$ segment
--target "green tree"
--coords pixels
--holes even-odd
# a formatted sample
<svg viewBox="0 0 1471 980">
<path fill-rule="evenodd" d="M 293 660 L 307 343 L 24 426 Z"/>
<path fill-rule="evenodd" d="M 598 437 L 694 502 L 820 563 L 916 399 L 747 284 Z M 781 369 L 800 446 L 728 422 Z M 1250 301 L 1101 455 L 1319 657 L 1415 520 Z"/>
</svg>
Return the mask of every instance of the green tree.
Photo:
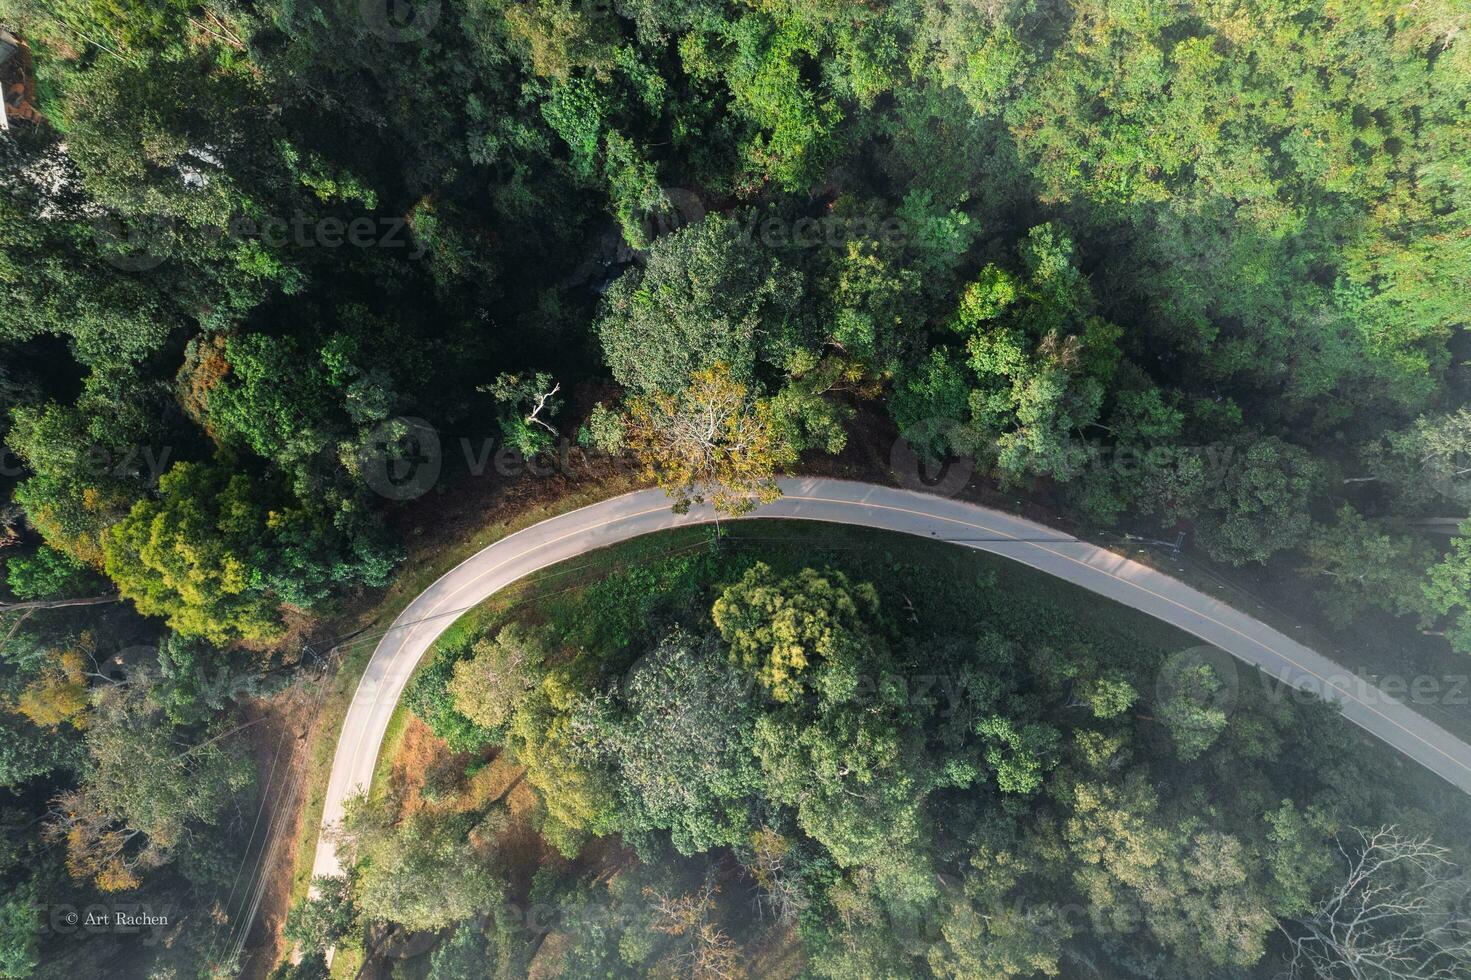
<svg viewBox="0 0 1471 980">
<path fill-rule="evenodd" d="M 954 446 L 966 444 L 965 434 L 959 431 L 969 418 L 970 386 L 962 361 L 948 348 L 939 346 L 929 351 L 927 358 L 912 367 L 897 380 L 889 406 L 902 437 L 930 460 L 939 460 Z"/>
<path fill-rule="evenodd" d="M 811 279 L 822 287 L 816 293 L 832 308 L 823 316 L 829 323 L 830 342 L 877 376 L 901 373 L 903 359 L 923 336 L 924 321 L 929 310 L 926 291 L 942 288 L 947 275 L 924 276 L 914 253 L 930 254 L 929 248 L 906 249 L 901 242 L 890 242 L 883 234 L 883 227 L 901 225 L 903 219 L 896 215 L 884 216 L 881 203 L 845 198 L 836 202 L 833 211 L 822 219 L 832 228 L 830 246 L 816 251 Z M 943 235 L 933 243 L 935 251 L 964 247 Z"/>
<path fill-rule="evenodd" d="M 721 658 L 714 644 L 679 630 L 667 636 L 632 668 L 622 688 L 622 713 L 604 748 L 617 759 L 629 822 L 635 828 L 668 830 L 674 847 L 684 854 L 696 854 L 720 846 L 735 847 L 745 842 L 751 830 L 748 812 L 761 781 L 754 761 L 753 712 L 741 672 Z"/>
<path fill-rule="evenodd" d="M 594 406 L 585 426 L 578 430 L 578 443 L 585 447 L 590 447 L 607 454 L 617 454 L 623 450 L 626 436 L 625 420 L 618 413 L 600 401 Z"/>
<path fill-rule="evenodd" d="M 804 77 L 802 67 L 807 60 L 821 58 L 824 52 L 819 33 L 800 17 L 775 21 L 753 13 L 744 15 L 726 27 L 734 50 L 730 58 L 721 57 L 724 79 L 739 112 L 756 129 L 742 150 L 749 170 L 772 179 L 790 191 L 812 185 L 835 148 L 831 134 L 843 114 L 839 105 Z"/>
<path fill-rule="evenodd" d="M 561 400 L 557 397 L 561 384 L 554 383 L 550 374 L 539 372 L 533 375 L 502 373 L 491 385 L 478 389 L 490 392 L 502 407 L 498 422 L 506 444 L 515 448 L 525 457 L 530 458 L 552 447 L 558 432 L 550 421 L 561 409 Z"/>
<path fill-rule="evenodd" d="M 1210 663 L 1191 656 L 1187 653 L 1169 657 L 1162 666 L 1158 685 L 1161 696 L 1156 706 L 1157 715 L 1169 732 L 1178 756 L 1185 761 L 1193 760 L 1215 744 L 1229 719 L 1221 703 L 1226 695 L 1226 684 Z"/>
<path fill-rule="evenodd" d="M 0 306 L 0 339 L 17 342 L 46 334 L 67 338 L 76 359 L 96 368 L 145 360 L 183 325 L 183 315 L 166 291 L 128 272 L 128 261 L 100 248 L 136 230 L 99 221 L 96 206 L 81 186 L 81 175 L 61 144 L 61 135 L 52 129 L 16 126 L 0 149 L 0 254 L 0 282 L 6 283 L 6 303 Z M 24 175 L 47 170 L 59 178 L 48 194 Z"/>
<path fill-rule="evenodd" d="M 619 828 L 618 785 L 610 760 L 598 749 L 609 722 L 606 702 L 578 690 L 559 672 L 544 678 L 538 688 L 520 704 L 511 721 L 508 744 L 527 772 L 527 781 L 538 790 L 546 812 L 540 829 L 543 837 L 566 857 L 575 857 L 590 836 L 610 834 Z"/>
<path fill-rule="evenodd" d="M 289 911 L 281 935 L 303 955 L 317 954 L 335 946 L 357 923 L 357 910 L 353 902 L 350 881 L 345 876 L 325 877 L 318 876 L 312 882 L 314 894 L 295 903 Z"/>
<path fill-rule="evenodd" d="M 260 457 L 291 467 L 321 452 L 331 440 L 333 421 L 330 411 L 333 399 L 325 368 L 314 361 L 294 338 L 251 333 L 226 336 L 216 343 L 224 363 L 210 368 L 203 382 L 204 422 L 214 436 L 226 445 L 245 446 Z"/>
<path fill-rule="evenodd" d="M 897 891 L 916 887 L 915 879 L 924 879 L 924 859 L 918 851 L 923 829 L 923 791 L 927 774 L 914 735 L 900 723 L 894 710 L 872 710 L 845 703 L 808 715 L 793 707 L 764 715 L 756 722 L 756 753 L 767 781 L 766 796 L 796 809 L 798 826 L 825 849 L 839 867 L 869 867 L 884 881 L 884 887 Z"/>
<path fill-rule="evenodd" d="M 604 75 L 611 66 L 614 40 L 610 19 L 596 8 L 580 8 L 566 0 L 540 0 L 536 3 L 508 8 L 505 13 L 507 27 L 535 75 L 566 81 L 578 70 L 588 71 L 595 77 Z"/>
<path fill-rule="evenodd" d="M 156 674 L 150 672 L 147 678 L 149 698 L 177 725 L 191 725 L 203 723 L 226 712 L 231 704 L 268 693 L 269 687 L 260 665 L 242 657 L 236 652 L 220 649 L 204 641 L 171 633 L 163 637 L 159 644 Z"/>
<path fill-rule="evenodd" d="M 497 976 L 497 958 L 483 931 L 470 921 L 458 925 L 446 941 L 439 945 L 431 955 L 428 980 L 478 980 Z"/>
<path fill-rule="evenodd" d="M 756 380 L 757 361 L 781 369 L 791 354 L 806 344 L 810 329 L 804 321 L 803 285 L 799 274 L 747 240 L 740 221 L 713 213 L 700 222 L 660 238 L 651 247 L 646 264 L 629 270 L 612 285 L 602 301 L 595 327 L 614 378 L 637 395 L 675 394 L 688 386 L 696 373 L 724 364 L 735 384 L 750 385 Z"/>
<path fill-rule="evenodd" d="M 712 607 L 712 618 L 736 662 L 753 675 L 776 701 L 795 701 L 811 679 L 806 673 L 824 660 L 851 662 L 873 645 L 872 623 L 878 616 L 878 595 L 870 583 L 853 583 L 841 572 L 822 573 L 809 567 L 793 577 L 779 577 L 770 566 L 758 562 L 736 583 L 725 590 Z"/>
<path fill-rule="evenodd" d="M 62 768 L 80 762 L 78 744 L 62 732 L 43 730 L 27 720 L 5 712 L 0 714 L 0 779 L 0 787 L 13 791 L 32 780 Z"/>
<path fill-rule="evenodd" d="M 927 962 L 934 975 L 941 978 L 980 977 L 1058 976 L 1064 944 L 1075 931 L 1062 910 L 1050 902 L 1031 902 L 1029 893 L 1019 889 L 1024 875 L 1041 869 L 1021 848 L 1004 850 L 984 845 L 972 857 L 960 887 L 942 890 L 938 940 L 928 947 Z"/>
<path fill-rule="evenodd" d="M 11 557 L 5 562 L 7 583 L 14 594 L 21 599 L 43 599 L 74 598 L 100 592 L 104 585 L 85 565 L 68 555 L 43 544 L 32 555 Z"/>
<path fill-rule="evenodd" d="M 1335 830 L 1331 816 L 1316 808 L 1301 810 L 1289 800 L 1284 800 L 1277 809 L 1263 815 L 1269 826 L 1268 837 L 1270 846 L 1268 861 L 1272 878 L 1272 912 L 1279 917 L 1301 915 L 1309 910 L 1313 894 L 1321 894 L 1320 888 L 1334 870 L 1334 850 L 1327 845 Z"/>
<path fill-rule="evenodd" d="M 673 209 L 669 197 L 659 182 L 656 166 L 643 158 L 636 143 L 615 131 L 608 131 L 604 142 L 605 152 L 604 172 L 609 191 L 611 209 L 620 226 L 625 241 L 634 248 L 648 248 L 652 243 L 646 228 L 651 218 L 668 214 Z"/>
<path fill-rule="evenodd" d="M 1115 675 L 1091 678 L 1080 686 L 1079 697 L 1089 708 L 1095 718 L 1106 720 L 1118 717 L 1128 711 L 1139 697 L 1138 693 L 1127 679 Z"/>
<path fill-rule="evenodd" d="M 390 565 L 381 554 L 364 554 L 323 516 L 293 503 L 273 486 L 222 464 L 177 463 L 160 479 L 158 501 L 138 501 L 127 517 L 109 529 L 104 545 L 106 572 L 143 614 L 165 616 L 172 628 L 182 635 L 222 642 L 237 638 L 263 640 L 278 636 L 282 628 L 277 608 L 285 603 L 305 608 L 323 596 L 332 583 L 359 580 L 381 583 Z"/>
<path fill-rule="evenodd" d="M 1250 854 L 1235 837 L 1212 832 L 1192 833 L 1188 824 L 1173 828 L 1160 821 L 1157 797 L 1137 772 L 1117 784 L 1076 782 L 1064 791 L 1071 811 L 1062 832 L 1075 861 L 1073 877 L 1087 899 L 1094 928 L 1098 934 L 1129 934 L 1143 925 L 1191 969 L 1203 971 L 1229 966 L 1246 967 L 1260 961 L 1275 921 L 1266 908 L 1266 897 L 1248 872 Z"/>
<path fill-rule="evenodd" d="M 1308 505 L 1322 484 L 1323 466 L 1300 448 L 1273 437 L 1240 440 L 1224 448 L 1220 467 L 1207 474 L 1198 499 L 1191 505 L 1196 512 L 1197 538 L 1211 557 L 1235 565 L 1264 561 L 1277 552 L 1297 546 L 1312 529 Z"/>
<path fill-rule="evenodd" d="M 182 853 L 195 853 L 207 845 L 199 836 L 217 832 L 236 802 L 249 793 L 255 778 L 253 766 L 237 745 L 227 740 L 226 734 L 184 736 L 128 686 L 107 692 L 98 704 L 85 737 L 89 765 L 86 779 L 79 788 L 62 794 L 54 805 L 47 833 L 66 841 L 68 869 L 74 877 L 92 879 L 106 891 L 135 888 L 146 871 L 159 867 Z"/>
<path fill-rule="evenodd" d="M 1340 508 L 1334 525 L 1316 525 L 1304 545 L 1307 573 L 1327 583 L 1317 595 L 1334 621 L 1347 626 L 1367 608 L 1376 608 L 1401 616 L 1423 611 L 1426 601 L 1422 586 L 1424 572 L 1433 562 L 1430 546 L 1406 534 L 1388 534 L 1378 525 L 1370 523 L 1348 504 Z"/>
<path fill-rule="evenodd" d="M 1089 455 L 1080 433 L 1097 420 L 1103 403 L 1104 385 L 1115 370 L 1120 356 L 1116 344 L 1121 331 L 1094 313 L 1094 300 L 1087 281 L 1074 265 L 1072 241 L 1049 224 L 1033 228 L 1020 247 L 1026 278 L 992 264 L 965 291 L 950 328 L 966 337 L 967 363 L 975 379 L 968 396 L 969 419 L 950 433 L 951 447 L 991 459 L 1007 480 L 1046 475 L 1064 481 L 1078 476 Z M 953 371 L 932 354 L 930 388 L 948 392 Z"/>
<path fill-rule="evenodd" d="M 106 569 L 124 597 L 133 601 L 142 614 L 166 616 L 171 627 L 181 634 L 221 642 L 236 638 L 267 639 L 280 634 L 281 627 L 273 597 L 259 586 L 263 560 L 261 537 L 267 530 L 268 513 L 255 496 L 256 490 L 247 476 L 200 464 L 181 463 L 172 468 L 160 481 L 158 502 L 139 501 L 127 517 L 111 528 L 105 542 Z"/>
<path fill-rule="evenodd" d="M 1434 513 L 1436 508 L 1458 513 L 1471 506 L 1471 409 L 1463 407 L 1453 412 L 1435 416 L 1422 416 L 1407 428 L 1387 433 L 1382 440 L 1369 444 L 1363 454 L 1372 477 L 1388 485 L 1398 510 L 1405 514 Z"/>
<path fill-rule="evenodd" d="M 1018 726 L 1011 720 L 1002 716 L 990 716 L 977 724 L 977 733 L 986 740 L 985 759 L 995 774 L 998 787 L 1004 792 L 1025 795 L 1036 791 L 1041 785 L 1045 774 L 1055 763 L 1053 756 L 1060 740 L 1059 733 L 1048 726 L 1035 724 Z"/>
<path fill-rule="evenodd" d="M 467 840 L 478 819 L 476 813 L 439 813 L 420 809 L 395 824 L 384 811 L 382 802 L 370 802 L 360 797 L 347 812 L 340 846 L 354 857 L 359 869 L 354 890 L 357 905 L 369 919 L 399 923 L 414 931 L 437 930 L 481 912 L 505 900 L 505 885 Z"/>
<path fill-rule="evenodd" d="M 1462 523 L 1445 556 L 1430 568 L 1422 590 L 1427 610 L 1423 618 L 1448 617 L 1447 636 L 1453 648 L 1461 652 L 1471 652 L 1471 520 Z"/>
<path fill-rule="evenodd" d="M 91 373 L 74 405 L 48 404 L 16 407 L 6 442 L 31 472 L 16 488 L 15 498 L 48 545 L 91 567 L 103 566 L 102 539 L 107 528 L 127 513 L 130 504 L 147 490 L 155 468 L 169 464 L 171 454 L 166 438 L 159 438 L 160 421 L 169 419 L 160 386 L 123 372 Z"/>
<path fill-rule="evenodd" d="M 1256 385 L 1265 394 L 1286 389 L 1285 403 L 1313 411 L 1396 402 L 1413 405 L 1429 393 L 1446 364 L 1444 340 L 1462 319 L 1450 306 L 1456 268 L 1464 268 L 1466 205 L 1448 189 L 1448 133 L 1467 89 L 1463 53 L 1443 64 L 1428 56 L 1451 5 L 1384 18 L 1369 4 L 1354 4 L 1339 15 L 1316 11 L 1297 16 L 1275 4 L 1216 7 L 1194 3 L 1138 14 L 1090 1 L 1061 29 L 1006 11 L 978 11 L 943 24 L 942 69 L 981 115 L 1005 124 L 1042 200 L 1085 202 L 1102 227 L 1125 225 L 1137 233 L 1137 246 L 1116 249 L 1117 276 L 1145 293 L 1164 342 L 1191 350 L 1201 370 Z M 1409 167 L 1433 176 L 1411 189 L 1398 178 Z M 1343 399 L 1333 406 L 1311 406 L 1311 399 L 1331 392 Z M 1331 69 L 1348 58 L 1357 66 L 1350 80 Z M 1225 202 L 1254 201 L 1245 211 Z"/>
<path fill-rule="evenodd" d="M 28 882 L 9 891 L 0 907 L 0 978 L 23 978 L 31 976 L 40 961 L 39 957 L 40 917 L 34 884 Z"/>
<path fill-rule="evenodd" d="M 476 724 L 492 732 L 503 732 L 519 703 L 540 680 L 545 653 L 539 640 L 517 624 L 504 627 L 494 638 L 481 639 L 474 644 L 472 656 L 455 664 L 447 689 L 456 710 Z"/>
</svg>

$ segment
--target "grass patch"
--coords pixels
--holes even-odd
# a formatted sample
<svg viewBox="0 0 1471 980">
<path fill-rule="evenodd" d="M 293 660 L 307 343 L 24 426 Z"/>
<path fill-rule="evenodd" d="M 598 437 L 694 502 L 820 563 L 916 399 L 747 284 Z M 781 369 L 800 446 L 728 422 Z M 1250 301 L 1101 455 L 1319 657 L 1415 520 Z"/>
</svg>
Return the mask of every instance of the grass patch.
<svg viewBox="0 0 1471 980">
<path fill-rule="evenodd" d="M 328 975 L 333 980 L 353 980 L 358 977 L 365 963 L 366 955 L 362 947 L 356 944 L 342 943 L 336 948 Z"/>
</svg>

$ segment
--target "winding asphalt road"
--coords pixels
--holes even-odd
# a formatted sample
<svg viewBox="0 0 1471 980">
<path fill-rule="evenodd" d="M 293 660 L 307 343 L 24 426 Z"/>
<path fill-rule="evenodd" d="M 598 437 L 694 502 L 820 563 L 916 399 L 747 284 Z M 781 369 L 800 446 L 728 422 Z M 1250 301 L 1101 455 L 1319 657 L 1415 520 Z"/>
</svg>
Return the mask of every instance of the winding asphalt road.
<svg viewBox="0 0 1471 980">
<path fill-rule="evenodd" d="M 811 520 L 869 527 L 951 542 L 1007 557 L 1154 616 L 1296 688 L 1338 702 L 1346 718 L 1466 792 L 1471 794 L 1471 747 L 1346 669 L 1259 621 L 1164 574 L 1099 547 L 1013 515 L 967 503 L 901 489 L 823 478 L 781 479 L 782 498 L 757 510 L 752 517 Z M 324 830 L 341 821 L 345 799 L 369 784 L 390 717 L 418 661 L 462 612 L 530 573 L 570 558 L 649 533 L 712 521 L 711 510 L 695 506 L 687 515 L 674 514 L 662 490 L 645 490 L 603 501 L 541 522 L 488 546 L 444 575 L 404 609 L 379 643 L 361 679 L 341 729 L 326 794 L 322 826 Z M 319 836 L 313 875 L 341 874 L 334 848 Z"/>
</svg>

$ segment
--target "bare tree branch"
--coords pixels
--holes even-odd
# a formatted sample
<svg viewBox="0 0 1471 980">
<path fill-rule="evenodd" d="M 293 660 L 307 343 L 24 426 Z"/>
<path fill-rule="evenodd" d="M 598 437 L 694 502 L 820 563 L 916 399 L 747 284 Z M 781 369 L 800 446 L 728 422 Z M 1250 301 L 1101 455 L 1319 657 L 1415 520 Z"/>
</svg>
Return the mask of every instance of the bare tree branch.
<svg viewBox="0 0 1471 980">
<path fill-rule="evenodd" d="M 1471 975 L 1471 878 L 1457 875 L 1457 867 L 1448 860 L 1448 851 L 1425 838 L 1412 838 L 1387 825 L 1374 831 L 1354 830 L 1356 839 L 1338 842 L 1346 870 L 1344 880 L 1315 906 L 1310 915 L 1293 921 L 1299 931 L 1283 930 L 1293 951 L 1287 969 L 1290 976 L 1351 980 L 1453 980 Z"/>
</svg>

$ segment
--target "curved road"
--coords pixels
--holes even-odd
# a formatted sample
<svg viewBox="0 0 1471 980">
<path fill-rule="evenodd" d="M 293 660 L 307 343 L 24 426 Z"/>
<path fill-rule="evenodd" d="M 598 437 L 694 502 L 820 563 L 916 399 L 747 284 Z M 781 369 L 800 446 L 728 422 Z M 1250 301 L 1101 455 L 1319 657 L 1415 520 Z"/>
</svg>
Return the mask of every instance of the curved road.
<svg viewBox="0 0 1471 980">
<path fill-rule="evenodd" d="M 1347 719 L 1463 790 L 1471 794 L 1471 747 L 1351 672 L 1266 625 L 1162 573 L 1039 524 L 985 507 L 906 490 L 825 478 L 788 478 L 780 481 L 783 497 L 756 510 L 753 517 L 799 519 L 864 526 L 946 541 L 998 554 L 1068 581 L 1163 620 L 1290 685 L 1336 701 Z M 653 532 L 712 521 L 708 507 L 693 507 L 687 515 L 674 514 L 662 490 L 645 490 L 603 501 L 541 522 L 490 545 L 444 575 L 404 609 L 379 643 L 361 679 L 339 735 L 323 811 L 323 831 L 341 820 L 345 798 L 369 784 L 390 717 L 417 662 L 462 611 L 533 572 L 575 556 Z M 313 876 L 340 874 L 335 850 L 319 836 Z"/>
</svg>

